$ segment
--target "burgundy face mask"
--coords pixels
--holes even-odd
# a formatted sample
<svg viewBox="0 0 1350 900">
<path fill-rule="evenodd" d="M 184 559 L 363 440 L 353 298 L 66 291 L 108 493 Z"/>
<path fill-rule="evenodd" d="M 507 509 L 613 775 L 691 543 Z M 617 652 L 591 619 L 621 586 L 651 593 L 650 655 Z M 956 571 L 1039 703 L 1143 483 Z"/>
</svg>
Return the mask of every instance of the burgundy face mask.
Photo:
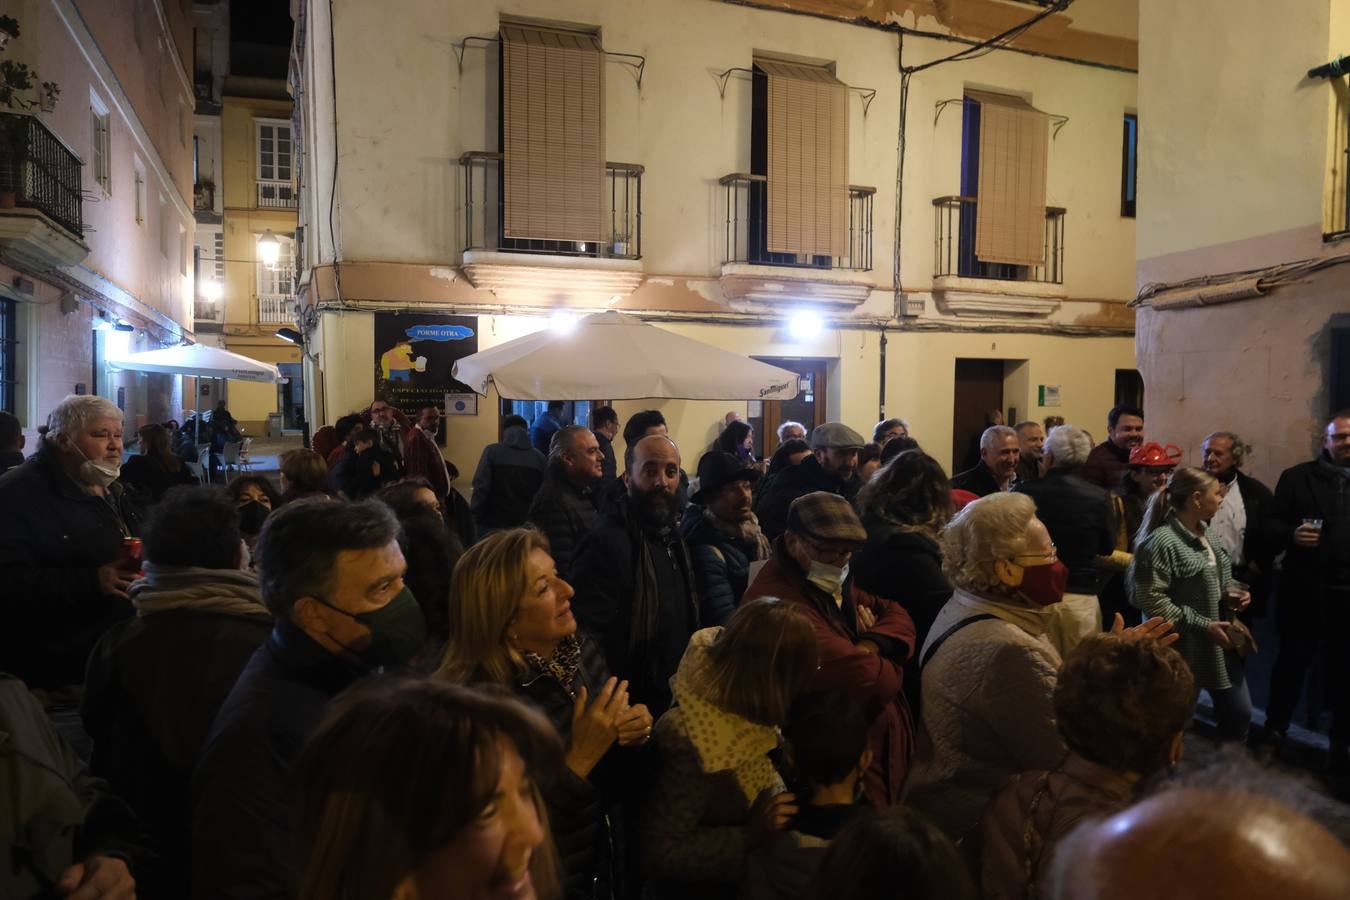
<svg viewBox="0 0 1350 900">
<path fill-rule="evenodd" d="M 1057 560 L 1049 565 L 1031 566 L 1024 566 L 1021 584 L 1016 589 L 1016 593 L 1029 604 L 1039 607 L 1044 607 L 1060 602 L 1066 590 L 1069 572 L 1066 566 Z"/>
</svg>

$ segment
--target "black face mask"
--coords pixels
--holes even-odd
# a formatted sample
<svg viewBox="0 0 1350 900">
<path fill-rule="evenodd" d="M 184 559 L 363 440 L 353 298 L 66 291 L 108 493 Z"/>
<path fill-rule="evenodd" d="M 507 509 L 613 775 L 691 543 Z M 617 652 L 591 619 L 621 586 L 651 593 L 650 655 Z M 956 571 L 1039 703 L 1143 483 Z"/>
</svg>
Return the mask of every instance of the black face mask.
<svg viewBox="0 0 1350 900">
<path fill-rule="evenodd" d="M 270 513 L 270 509 L 257 500 L 251 500 L 240 506 L 238 510 L 240 518 L 240 531 L 245 534 L 254 535 L 260 533 L 264 521 Z"/>
</svg>

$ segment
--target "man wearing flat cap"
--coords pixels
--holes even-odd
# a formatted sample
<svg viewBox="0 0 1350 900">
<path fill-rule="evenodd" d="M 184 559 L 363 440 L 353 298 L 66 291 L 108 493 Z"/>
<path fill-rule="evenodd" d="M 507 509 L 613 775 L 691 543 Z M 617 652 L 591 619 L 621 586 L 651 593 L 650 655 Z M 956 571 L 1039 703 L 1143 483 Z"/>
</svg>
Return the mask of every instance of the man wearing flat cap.
<svg viewBox="0 0 1350 900">
<path fill-rule="evenodd" d="M 857 489 L 852 480 L 857 468 L 858 454 L 866 442 L 860 434 L 842 423 L 830 422 L 816 427 L 811 433 L 812 456 L 804 458 L 800 464 L 785 471 L 758 497 L 754 509 L 764 534 L 773 540 L 785 531 L 789 507 L 796 499 L 809 493 L 822 491 L 839 495 L 851 501 Z"/>
<path fill-rule="evenodd" d="M 789 508 L 785 533 L 774 541 L 773 554 L 744 593 L 744 600 L 770 596 L 794 602 L 811 618 L 818 641 L 820 665 L 811 690 L 854 694 L 874 713 L 868 739 L 873 758 L 864 775 L 863 788 L 869 802 L 882 809 L 899 802 L 913 745 L 912 724 L 903 709 L 902 687 L 903 665 L 914 650 L 915 624 L 900 605 L 869 597 L 854 599 L 846 582 L 850 556 L 868 537 L 849 501 L 835 493 L 818 491 L 797 498 Z"/>
<path fill-rule="evenodd" d="M 682 530 L 692 561 L 700 603 L 700 623 L 705 626 L 725 625 L 748 585 L 751 563 L 767 559 L 771 548 L 751 508 L 752 486 L 760 477 L 760 472 L 733 453 L 714 451 L 703 454 L 698 465 L 698 490 L 684 516 Z"/>
</svg>

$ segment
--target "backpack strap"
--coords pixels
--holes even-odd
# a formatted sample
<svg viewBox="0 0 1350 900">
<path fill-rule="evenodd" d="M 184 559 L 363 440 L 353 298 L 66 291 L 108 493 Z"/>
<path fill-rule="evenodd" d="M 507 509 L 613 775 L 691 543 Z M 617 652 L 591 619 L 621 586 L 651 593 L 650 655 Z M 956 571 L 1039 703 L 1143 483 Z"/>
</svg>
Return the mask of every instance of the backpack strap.
<svg viewBox="0 0 1350 900">
<path fill-rule="evenodd" d="M 957 622 L 930 644 L 922 656 L 920 662 L 920 669 L 924 668 L 942 645 L 953 635 L 967 626 L 980 621 L 999 618 L 995 615 L 986 613 L 968 617 Z"/>
</svg>

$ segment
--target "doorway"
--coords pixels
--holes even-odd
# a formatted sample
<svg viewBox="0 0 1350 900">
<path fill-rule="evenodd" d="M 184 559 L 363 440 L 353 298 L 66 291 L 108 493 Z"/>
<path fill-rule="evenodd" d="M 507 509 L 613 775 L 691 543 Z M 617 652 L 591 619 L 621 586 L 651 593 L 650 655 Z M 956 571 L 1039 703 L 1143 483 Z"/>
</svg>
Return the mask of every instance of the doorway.
<svg viewBox="0 0 1350 900">
<path fill-rule="evenodd" d="M 278 401 L 281 414 L 283 430 L 301 430 L 304 420 L 304 395 L 303 368 L 301 363 L 280 363 L 278 367 L 286 382 L 278 385 Z"/>
<path fill-rule="evenodd" d="M 1145 388 L 1143 380 L 1139 372 L 1133 369 L 1115 369 L 1114 406 L 1133 406 L 1143 409 Z"/>
<path fill-rule="evenodd" d="M 979 439 L 986 427 L 986 412 L 995 410 L 1002 411 L 1005 361 L 1000 359 L 957 359 L 955 361 L 955 375 L 953 415 L 952 466 L 950 471 L 953 475 L 973 467 L 979 461 Z"/>
<path fill-rule="evenodd" d="M 794 359 L 754 357 L 760 361 L 797 373 L 799 377 L 799 390 L 795 399 L 783 401 L 761 401 L 756 416 L 756 403 L 752 402 L 748 421 L 754 431 L 754 453 L 759 458 L 771 456 L 778 446 L 777 429 L 783 421 L 800 421 L 809 431 L 827 420 L 826 400 L 828 359 Z"/>
</svg>

